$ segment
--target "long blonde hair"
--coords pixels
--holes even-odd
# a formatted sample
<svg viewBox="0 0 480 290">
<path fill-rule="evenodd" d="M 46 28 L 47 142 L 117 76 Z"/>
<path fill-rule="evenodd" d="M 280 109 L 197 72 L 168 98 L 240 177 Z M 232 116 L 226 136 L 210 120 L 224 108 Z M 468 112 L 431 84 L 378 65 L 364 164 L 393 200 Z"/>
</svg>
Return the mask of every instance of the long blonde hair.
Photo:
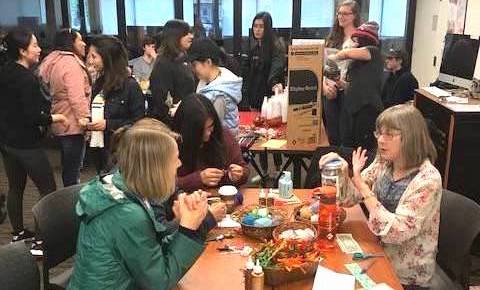
<svg viewBox="0 0 480 290">
<path fill-rule="evenodd" d="M 437 153 L 430 136 L 425 120 L 419 110 L 412 105 L 406 104 L 402 104 L 388 108 L 380 114 L 376 121 L 376 130 L 399 130 L 401 133 L 401 150 L 406 168 L 414 168 L 420 166 L 428 158 L 433 164 L 437 157 Z"/>
<path fill-rule="evenodd" d="M 120 172 L 128 189 L 148 199 L 164 200 L 169 197 L 175 188 L 175 171 L 170 168 L 172 162 L 172 158 L 175 158 L 175 151 L 178 151 L 176 142 L 168 132 L 152 127 L 135 125 L 125 131 L 118 145 L 117 152 L 117 161 Z"/>
</svg>

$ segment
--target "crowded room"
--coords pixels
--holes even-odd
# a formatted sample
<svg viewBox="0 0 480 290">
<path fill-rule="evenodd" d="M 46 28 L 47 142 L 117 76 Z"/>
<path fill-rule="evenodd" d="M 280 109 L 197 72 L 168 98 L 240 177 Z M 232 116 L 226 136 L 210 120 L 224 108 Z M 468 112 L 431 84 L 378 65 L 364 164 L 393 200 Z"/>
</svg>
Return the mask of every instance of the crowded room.
<svg viewBox="0 0 480 290">
<path fill-rule="evenodd" d="M 480 180 L 477 172 L 480 155 L 480 0 L 0 0 L 0 290 L 457 290 L 480 290 Z"/>
</svg>

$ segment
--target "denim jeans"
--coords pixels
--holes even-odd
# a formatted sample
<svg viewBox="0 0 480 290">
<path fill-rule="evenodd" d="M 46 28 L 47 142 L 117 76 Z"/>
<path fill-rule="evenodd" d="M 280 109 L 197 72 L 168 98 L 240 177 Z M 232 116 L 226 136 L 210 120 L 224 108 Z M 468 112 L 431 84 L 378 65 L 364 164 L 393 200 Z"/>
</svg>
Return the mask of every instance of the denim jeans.
<svg viewBox="0 0 480 290">
<path fill-rule="evenodd" d="M 60 143 L 61 149 L 62 176 L 63 183 L 64 187 L 80 183 L 80 171 L 82 164 L 84 156 L 85 150 L 85 140 L 83 135 L 80 134 L 76 135 L 57 136 Z"/>
<path fill-rule="evenodd" d="M 42 197 L 56 190 L 56 186 L 51 166 L 46 154 L 41 148 L 27 149 L 20 149 L 14 148 L 4 145 L 0 145 L 0 151 L 3 157 L 3 161 L 8 181 L 9 190 L 7 197 L 7 209 L 9 218 L 14 232 L 18 232 L 24 229 L 23 220 L 23 197 L 28 175 L 38 189 Z"/>
</svg>

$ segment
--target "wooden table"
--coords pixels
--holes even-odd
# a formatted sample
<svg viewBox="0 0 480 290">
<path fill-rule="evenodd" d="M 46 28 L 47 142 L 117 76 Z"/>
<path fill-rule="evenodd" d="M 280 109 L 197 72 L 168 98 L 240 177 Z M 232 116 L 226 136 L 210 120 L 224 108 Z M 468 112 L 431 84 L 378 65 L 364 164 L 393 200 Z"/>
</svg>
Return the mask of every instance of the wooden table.
<svg viewBox="0 0 480 290">
<path fill-rule="evenodd" d="M 231 245 L 247 245 L 254 246 L 259 242 L 240 235 L 232 239 L 225 242 L 209 242 L 203 254 L 186 274 L 179 283 L 177 287 L 178 290 L 202 289 L 217 290 L 244 290 L 242 269 L 247 259 L 237 254 L 224 254 L 217 251 L 217 247 L 222 247 L 225 243 Z M 347 219 L 341 227 L 338 232 L 351 233 L 356 240 L 365 252 L 372 253 L 383 253 L 383 249 L 378 240 L 370 231 L 366 223 L 366 219 L 360 207 L 356 206 L 347 209 Z M 394 289 L 403 289 L 389 261 L 386 257 L 379 257 L 367 273 L 375 282 L 379 283 L 384 282 Z M 351 256 L 344 253 L 337 247 L 330 252 L 325 252 L 325 258 L 320 264 L 337 272 L 348 273 L 343 264 L 352 262 Z M 275 290 L 312 289 L 313 281 L 313 276 L 312 278 L 283 285 L 279 287 L 275 287 Z M 258 193 L 258 189 L 243 189 L 245 205 L 257 203 Z M 303 200 L 307 200 L 311 190 L 303 189 L 296 189 L 295 194 Z M 287 206 L 287 210 L 293 210 L 294 206 Z M 265 289 L 272 289 L 265 285 Z"/>
</svg>

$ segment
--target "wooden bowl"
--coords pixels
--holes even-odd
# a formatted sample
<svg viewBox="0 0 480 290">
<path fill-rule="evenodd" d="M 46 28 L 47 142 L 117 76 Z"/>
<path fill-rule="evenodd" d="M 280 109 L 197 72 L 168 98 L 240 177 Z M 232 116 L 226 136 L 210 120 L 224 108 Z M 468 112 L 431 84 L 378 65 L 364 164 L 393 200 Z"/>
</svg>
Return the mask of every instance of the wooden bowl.
<svg viewBox="0 0 480 290">
<path fill-rule="evenodd" d="M 278 226 L 283 223 L 287 216 L 286 212 L 283 209 L 274 207 L 269 207 L 269 213 L 271 214 L 274 221 L 272 225 L 267 227 L 260 227 L 249 225 L 243 223 L 243 217 L 254 209 L 259 207 L 255 205 L 251 205 L 249 206 L 243 207 L 232 213 L 231 217 L 235 220 L 241 224 L 242 232 L 247 236 L 263 241 L 268 240 L 272 238 L 273 230 Z"/>
<path fill-rule="evenodd" d="M 300 210 L 305 206 L 310 206 L 310 204 L 306 203 L 303 204 L 295 208 L 294 213 L 294 217 L 296 221 L 304 222 L 305 223 L 309 223 L 314 225 L 318 225 L 318 222 L 311 222 L 311 220 L 307 219 L 304 218 L 300 216 Z M 338 208 L 337 221 L 337 227 L 341 226 L 345 220 L 347 216 L 345 209 L 341 207 Z"/>
<path fill-rule="evenodd" d="M 284 231 L 289 230 L 306 229 L 310 229 L 314 232 L 314 236 L 311 241 L 313 242 L 317 239 L 318 235 L 317 229 L 316 228 L 312 223 L 308 222 L 309 223 L 302 221 L 293 221 L 291 222 L 287 222 L 282 224 L 275 228 L 272 234 L 275 241 L 278 241 L 280 238 L 280 236 Z"/>
<path fill-rule="evenodd" d="M 315 274 L 318 266 L 318 262 L 307 262 L 302 266 L 303 270 L 296 268 L 289 271 L 283 268 L 279 267 L 265 267 L 264 270 L 265 280 L 265 284 L 275 287 L 276 286 L 290 282 L 297 281 L 313 277 Z"/>
</svg>

